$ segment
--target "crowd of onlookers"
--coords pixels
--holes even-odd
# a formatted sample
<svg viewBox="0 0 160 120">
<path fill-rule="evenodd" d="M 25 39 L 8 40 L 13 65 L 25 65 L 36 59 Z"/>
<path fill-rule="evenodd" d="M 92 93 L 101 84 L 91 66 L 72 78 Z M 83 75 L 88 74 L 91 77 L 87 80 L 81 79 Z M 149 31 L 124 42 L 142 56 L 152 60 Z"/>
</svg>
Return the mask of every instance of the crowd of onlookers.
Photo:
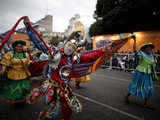
<svg viewBox="0 0 160 120">
<path fill-rule="evenodd" d="M 106 62 L 105 67 L 108 67 L 113 69 L 128 70 L 132 70 L 136 67 L 134 63 L 135 62 L 134 55 L 131 53 L 115 53 L 111 59 Z"/>
<path fill-rule="evenodd" d="M 119 53 L 115 53 L 111 59 L 107 61 L 103 67 L 107 67 L 113 69 L 121 70 L 126 71 L 133 71 L 136 67 L 138 63 L 138 62 L 135 58 L 135 54 L 137 53 L 129 52 L 121 52 Z M 160 72 L 160 50 L 157 50 L 154 54 L 154 55 L 156 62 L 157 68 L 156 66 L 157 72 Z"/>
</svg>

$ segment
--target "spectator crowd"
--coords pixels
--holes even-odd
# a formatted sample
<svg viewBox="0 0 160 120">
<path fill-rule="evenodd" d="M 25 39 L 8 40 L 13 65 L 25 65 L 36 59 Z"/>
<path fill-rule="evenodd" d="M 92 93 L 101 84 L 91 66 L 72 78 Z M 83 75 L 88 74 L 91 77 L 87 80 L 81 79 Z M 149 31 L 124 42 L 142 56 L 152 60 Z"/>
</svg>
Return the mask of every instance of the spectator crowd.
<svg viewBox="0 0 160 120">
<path fill-rule="evenodd" d="M 135 57 L 135 54 L 137 54 L 136 52 L 132 53 L 134 52 L 118 52 L 120 53 L 115 53 L 111 59 L 106 62 L 103 66 L 103 67 L 107 68 L 105 67 L 112 69 L 126 71 L 133 72 L 136 67 L 138 63 L 138 62 Z M 156 62 L 156 69 L 159 74 L 160 70 L 160 50 L 158 50 L 154 53 L 154 57 Z"/>
</svg>

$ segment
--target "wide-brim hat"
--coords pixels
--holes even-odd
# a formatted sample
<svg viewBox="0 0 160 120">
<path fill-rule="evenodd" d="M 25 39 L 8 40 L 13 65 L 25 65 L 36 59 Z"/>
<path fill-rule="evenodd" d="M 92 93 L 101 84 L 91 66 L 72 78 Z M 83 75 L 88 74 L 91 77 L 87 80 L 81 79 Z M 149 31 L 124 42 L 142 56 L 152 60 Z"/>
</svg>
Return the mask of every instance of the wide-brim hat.
<svg viewBox="0 0 160 120">
<path fill-rule="evenodd" d="M 150 47 L 153 49 L 156 47 L 151 43 L 146 43 L 148 44 L 145 44 L 139 49 L 143 51 L 145 48 Z"/>
<path fill-rule="evenodd" d="M 26 42 L 22 40 L 18 40 L 12 43 L 12 47 L 14 48 L 18 45 L 16 44 L 22 44 L 20 45 L 26 46 Z"/>
</svg>

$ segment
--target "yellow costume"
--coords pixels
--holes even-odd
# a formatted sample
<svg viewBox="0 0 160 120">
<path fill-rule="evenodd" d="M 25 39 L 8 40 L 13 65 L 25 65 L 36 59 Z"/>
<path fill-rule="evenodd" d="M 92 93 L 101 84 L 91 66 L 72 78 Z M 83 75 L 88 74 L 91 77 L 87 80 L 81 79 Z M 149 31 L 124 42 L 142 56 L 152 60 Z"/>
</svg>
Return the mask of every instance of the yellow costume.
<svg viewBox="0 0 160 120">
<path fill-rule="evenodd" d="M 4 58 L 1 62 L 1 64 L 7 67 L 10 67 L 8 71 L 7 72 L 7 77 L 10 79 L 15 80 L 19 80 L 27 78 L 29 75 L 30 77 L 30 72 L 26 69 L 24 69 L 24 66 L 28 66 L 31 62 L 30 58 L 29 60 L 29 56 L 30 55 L 26 54 L 26 58 L 20 60 L 15 54 L 15 58 L 14 55 L 12 52 L 8 52 L 4 57 Z M 18 56 L 21 58 L 21 55 Z M 22 62 L 23 60 L 23 64 Z"/>
<path fill-rule="evenodd" d="M 70 79 L 76 82 L 89 82 L 90 80 L 90 78 L 88 74 L 87 76 L 85 76 L 78 78 L 72 78 Z M 79 48 L 77 48 L 77 52 L 83 51 L 83 48 L 81 47 Z"/>
<path fill-rule="evenodd" d="M 6 76 L 4 77 L 3 78 L 4 83 L 3 86 L 1 88 L 2 95 L 6 98 L 7 102 L 15 103 L 17 102 L 21 102 L 25 100 L 25 96 L 27 96 L 30 92 L 30 82 L 28 78 L 30 75 L 30 73 L 27 68 L 31 61 L 28 54 L 24 52 L 16 54 L 13 51 L 11 52 L 6 53 L 2 61 L 1 62 L 2 65 L 6 67 L 6 70 L 3 76 Z"/>
<path fill-rule="evenodd" d="M 90 82 L 90 78 L 88 74 L 87 76 L 86 76 L 79 78 L 72 78 L 71 80 L 75 81 L 76 82 Z"/>
</svg>

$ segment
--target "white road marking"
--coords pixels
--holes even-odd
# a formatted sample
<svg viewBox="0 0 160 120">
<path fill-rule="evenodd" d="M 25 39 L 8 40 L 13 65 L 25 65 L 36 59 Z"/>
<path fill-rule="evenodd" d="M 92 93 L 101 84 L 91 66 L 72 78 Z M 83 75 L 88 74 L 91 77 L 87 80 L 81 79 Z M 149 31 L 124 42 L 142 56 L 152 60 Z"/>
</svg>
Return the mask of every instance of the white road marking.
<svg viewBox="0 0 160 120">
<path fill-rule="evenodd" d="M 74 93 L 75 95 L 81 98 L 89 101 L 96 104 L 100 105 L 104 107 L 112 110 L 122 114 L 131 118 L 132 118 L 136 120 L 144 120 L 144 119 L 134 115 L 121 110 L 113 107 L 109 105 L 105 104 L 102 103 L 95 100 L 89 98 L 76 93 Z"/>
<path fill-rule="evenodd" d="M 101 75 L 103 74 L 99 75 L 101 74 L 92 74 L 92 75 L 100 77 L 104 77 L 117 80 L 125 82 L 129 82 L 129 80 L 125 79 L 123 79 L 119 78 L 106 75 Z"/>
<path fill-rule="evenodd" d="M 98 74 L 93 74 L 91 75 L 101 77 L 108 78 L 121 81 L 125 82 L 129 82 L 129 80 L 115 77 L 104 75 L 100 74 L 102 75 Z M 154 85 L 155 87 L 160 88 L 160 86 L 155 84 Z M 131 79 L 131 78 L 130 77 L 130 79 Z"/>
</svg>

